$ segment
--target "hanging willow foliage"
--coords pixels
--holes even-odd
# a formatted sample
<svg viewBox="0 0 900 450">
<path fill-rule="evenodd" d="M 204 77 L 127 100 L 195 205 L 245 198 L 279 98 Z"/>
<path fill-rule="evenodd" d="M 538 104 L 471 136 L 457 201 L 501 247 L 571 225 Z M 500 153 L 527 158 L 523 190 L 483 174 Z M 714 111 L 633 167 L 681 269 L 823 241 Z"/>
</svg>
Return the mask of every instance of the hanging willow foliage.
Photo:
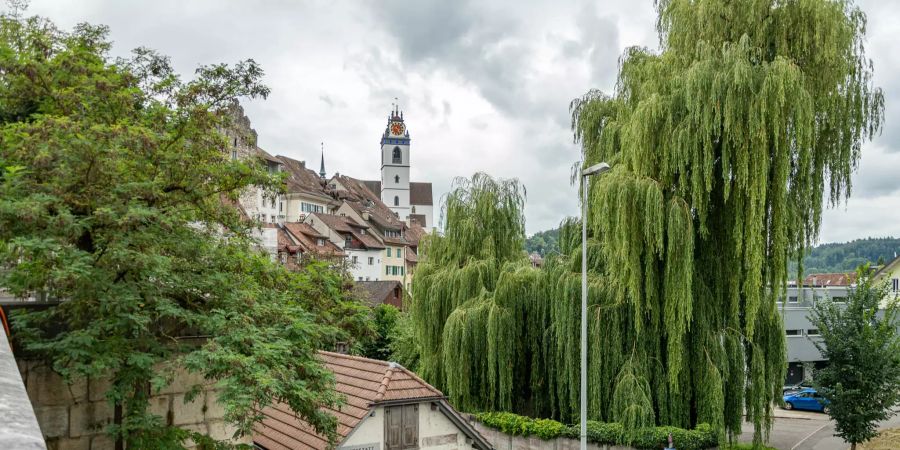
<svg viewBox="0 0 900 450">
<path fill-rule="evenodd" d="M 766 441 L 774 401 L 780 394 L 786 364 L 783 326 L 775 305 L 787 282 L 787 259 L 802 257 L 802 252 L 817 236 L 824 199 L 837 203 L 849 194 L 850 173 L 858 163 L 861 143 L 879 130 L 884 107 L 881 92 L 871 86 L 872 69 L 862 47 L 866 16 L 848 2 L 819 0 L 659 0 L 660 54 L 633 48 L 623 58 L 614 97 L 592 92 L 572 103 L 574 138 L 583 145 L 587 165 L 606 160 L 614 167 L 592 184 L 588 202 L 589 356 L 588 387 L 589 419 L 622 422 L 629 431 L 652 423 L 686 428 L 705 422 L 732 438 L 740 433 L 744 413 L 755 424 L 755 442 Z M 548 257 L 542 269 L 532 269 L 524 253 L 523 189 L 517 181 L 497 181 L 479 173 L 471 179 L 457 179 L 443 206 L 445 235 L 428 237 L 413 286 L 411 308 L 415 331 L 422 345 L 422 375 L 465 411 L 502 410 L 572 422 L 578 421 L 581 223 L 570 219 L 561 224 L 559 256 Z"/>
<path fill-rule="evenodd" d="M 657 422 L 681 426 L 703 421 L 725 428 L 732 436 L 739 433 L 742 408 L 756 425 L 756 442 L 766 438 L 773 399 L 780 395 L 785 360 L 783 329 L 774 304 L 787 282 L 787 258 L 801 258 L 803 249 L 816 239 L 825 198 L 834 204 L 849 196 L 851 171 L 857 166 L 861 144 L 880 129 L 883 111 L 882 93 L 871 85 L 872 67 L 864 52 L 865 15 L 849 1 L 805 0 L 660 0 L 658 4 L 661 53 L 632 47 L 622 59 L 616 91 L 612 97 L 594 91 L 572 103 L 574 136 L 584 147 L 586 165 L 608 160 L 614 168 L 591 187 L 589 222 L 604 257 L 603 276 L 618 302 L 634 305 L 629 319 L 640 356 L 628 363 L 625 380 L 635 386 L 650 385 Z M 640 391 L 632 387 L 628 399 Z"/>
</svg>

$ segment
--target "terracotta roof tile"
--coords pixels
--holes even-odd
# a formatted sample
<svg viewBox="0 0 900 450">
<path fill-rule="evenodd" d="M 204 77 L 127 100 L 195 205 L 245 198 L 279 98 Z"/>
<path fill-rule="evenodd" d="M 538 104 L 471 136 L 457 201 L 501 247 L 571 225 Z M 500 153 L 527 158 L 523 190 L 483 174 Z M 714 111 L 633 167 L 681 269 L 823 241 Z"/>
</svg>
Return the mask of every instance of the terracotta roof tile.
<svg viewBox="0 0 900 450">
<path fill-rule="evenodd" d="M 833 286 L 848 286 L 852 284 L 856 281 L 856 275 L 855 271 L 850 273 L 836 273 L 814 274 L 808 275 L 803 281 L 803 286 L 818 286 L 822 287 Z"/>
<path fill-rule="evenodd" d="M 337 409 L 326 410 L 337 418 L 339 425 L 336 431 L 340 439 L 345 438 L 356 425 L 368 414 L 370 406 L 383 401 L 436 398 L 443 398 L 443 394 L 408 370 L 396 364 L 365 358 L 328 352 L 319 352 L 319 357 L 325 365 L 335 376 L 335 390 L 346 398 L 346 404 Z M 288 450 L 308 448 L 317 449 L 324 449 L 328 447 L 327 441 L 307 424 L 301 420 L 285 404 L 276 404 L 263 409 L 264 419 L 253 427 L 253 441 L 271 450 Z"/>
</svg>

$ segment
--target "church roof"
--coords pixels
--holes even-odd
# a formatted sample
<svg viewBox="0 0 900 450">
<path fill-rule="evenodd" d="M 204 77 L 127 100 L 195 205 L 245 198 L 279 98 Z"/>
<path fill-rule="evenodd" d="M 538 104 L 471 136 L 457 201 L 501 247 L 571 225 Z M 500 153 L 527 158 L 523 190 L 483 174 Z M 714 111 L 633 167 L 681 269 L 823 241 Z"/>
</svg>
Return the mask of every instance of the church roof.
<svg viewBox="0 0 900 450">
<path fill-rule="evenodd" d="M 433 206 L 433 198 L 432 183 L 428 182 L 410 182 L 410 205 L 414 205 Z M 362 183 L 372 192 L 380 195 L 381 191 L 381 182 L 376 180 L 363 180 Z"/>
</svg>

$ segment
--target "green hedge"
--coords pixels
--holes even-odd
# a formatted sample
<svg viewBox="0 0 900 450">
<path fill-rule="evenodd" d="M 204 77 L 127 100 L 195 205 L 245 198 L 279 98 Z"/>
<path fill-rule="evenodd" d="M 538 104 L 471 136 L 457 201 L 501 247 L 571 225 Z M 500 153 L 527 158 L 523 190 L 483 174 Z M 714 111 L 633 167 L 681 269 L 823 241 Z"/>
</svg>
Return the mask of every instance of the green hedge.
<svg viewBox="0 0 900 450">
<path fill-rule="evenodd" d="M 618 423 L 607 423 L 588 421 L 587 432 L 587 441 L 598 444 L 630 446 L 641 449 L 658 449 L 668 441 L 668 434 L 672 435 L 675 447 L 680 450 L 701 450 L 716 447 L 718 443 L 718 435 L 712 427 L 706 424 L 700 424 L 693 430 L 687 430 L 675 427 L 665 426 L 641 429 L 627 435 L 622 425 Z M 487 426 L 511 435 L 528 436 L 535 436 L 545 440 L 561 437 L 580 439 L 580 429 L 579 425 L 567 426 L 557 421 L 546 419 L 536 419 L 505 412 L 488 412 L 475 414 L 475 418 Z"/>
</svg>

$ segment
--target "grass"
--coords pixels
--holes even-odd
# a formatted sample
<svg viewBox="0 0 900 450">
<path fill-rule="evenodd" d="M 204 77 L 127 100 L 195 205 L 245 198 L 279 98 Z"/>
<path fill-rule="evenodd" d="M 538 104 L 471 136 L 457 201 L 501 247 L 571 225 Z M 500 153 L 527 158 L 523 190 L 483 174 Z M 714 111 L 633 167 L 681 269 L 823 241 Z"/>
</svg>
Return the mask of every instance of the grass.
<svg viewBox="0 0 900 450">
<path fill-rule="evenodd" d="M 877 437 L 868 442 L 857 446 L 857 450 L 895 450 L 900 448 L 900 428 L 895 428 L 882 431 Z"/>
</svg>

